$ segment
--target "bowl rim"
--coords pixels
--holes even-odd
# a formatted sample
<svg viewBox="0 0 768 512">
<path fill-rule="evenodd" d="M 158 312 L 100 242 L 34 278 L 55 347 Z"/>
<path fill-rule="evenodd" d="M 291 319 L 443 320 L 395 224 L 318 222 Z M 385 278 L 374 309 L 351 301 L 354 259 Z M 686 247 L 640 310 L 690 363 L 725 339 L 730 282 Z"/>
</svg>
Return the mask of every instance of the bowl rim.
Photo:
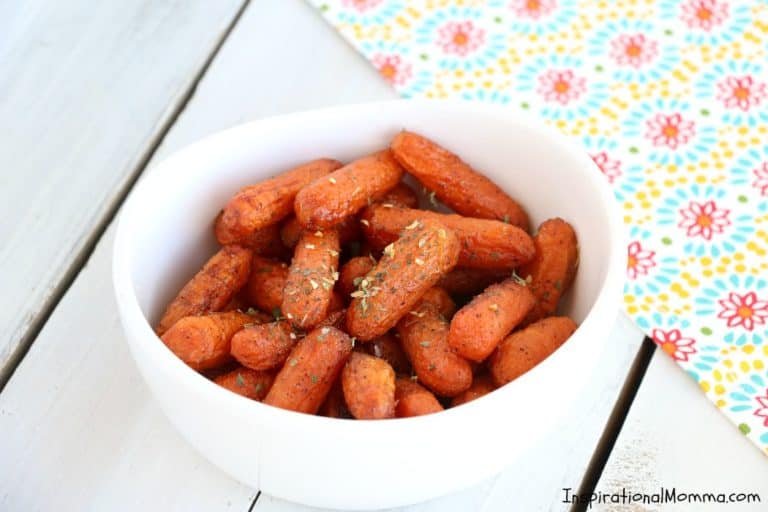
<svg viewBox="0 0 768 512">
<path fill-rule="evenodd" d="M 140 180 L 121 209 L 113 249 L 113 284 L 120 317 L 126 329 L 130 325 L 137 343 L 143 344 L 158 365 L 202 398 L 219 402 L 238 411 L 240 415 L 298 430 L 311 429 L 315 431 L 357 434 L 364 432 L 366 436 L 382 433 L 404 432 L 416 428 L 433 429 L 464 416 L 474 415 L 479 408 L 493 409 L 520 382 L 526 381 L 543 372 L 551 361 L 563 352 L 562 346 L 538 365 L 513 381 L 484 396 L 455 408 L 449 408 L 439 413 L 407 418 L 394 418 L 386 421 L 370 420 L 341 421 L 337 419 L 286 410 L 255 401 L 226 390 L 187 366 L 162 343 L 143 314 L 130 277 L 130 245 L 134 228 L 133 212 L 142 207 L 142 198 L 147 192 L 170 180 L 177 171 L 176 162 L 207 147 L 215 146 L 235 133 L 248 131 L 257 132 L 273 129 L 274 125 L 301 123 L 313 118 L 356 114 L 369 111 L 400 109 L 442 110 L 448 109 L 469 115 L 475 114 L 499 118 L 506 122 L 514 122 L 560 148 L 575 163 L 590 187 L 597 191 L 607 218 L 610 251 L 603 280 L 596 298 L 571 338 L 606 316 L 617 314 L 625 262 L 624 234 L 617 205 L 609 186 L 602 177 L 598 167 L 579 144 L 528 113 L 500 105 L 452 100 L 430 100 L 396 99 L 391 100 L 350 104 L 300 111 L 242 123 L 206 136 L 173 152 L 155 165 L 151 172 Z M 127 334 L 127 343 L 132 344 L 132 336 Z"/>
</svg>

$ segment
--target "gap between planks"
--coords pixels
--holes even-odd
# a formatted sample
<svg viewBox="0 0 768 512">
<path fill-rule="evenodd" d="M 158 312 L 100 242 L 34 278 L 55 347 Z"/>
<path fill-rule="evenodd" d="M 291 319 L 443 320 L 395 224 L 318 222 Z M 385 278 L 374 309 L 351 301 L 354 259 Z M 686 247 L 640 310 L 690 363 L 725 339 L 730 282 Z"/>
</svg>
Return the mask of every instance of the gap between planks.
<svg viewBox="0 0 768 512">
<path fill-rule="evenodd" d="M 188 86 L 171 107 L 170 113 L 161 123 L 158 129 L 150 140 L 135 166 L 128 174 L 123 184 L 119 187 L 114 201 L 95 224 L 92 230 L 85 238 L 85 242 L 65 271 L 62 277 L 31 322 L 26 332 L 22 335 L 18 345 L 9 358 L 7 365 L 0 372 L 0 393 L 1 393 L 63 297 L 87 263 L 97 244 L 115 218 L 121 206 L 171 129 L 185 109 L 194 95 L 198 85 L 207 72 L 223 45 L 237 25 L 252 0 L 244 0 L 226 28 L 222 32 L 208 55 L 194 75 Z"/>
<path fill-rule="evenodd" d="M 577 492 L 579 496 L 589 496 L 593 493 L 612 452 L 617 439 L 621 431 L 656 349 L 656 345 L 650 338 L 646 336 L 640 346 L 629 371 L 593 454 Z M 574 504 L 571 508 L 571 512 L 580 512 L 587 509 L 587 502 L 580 504 Z"/>
</svg>

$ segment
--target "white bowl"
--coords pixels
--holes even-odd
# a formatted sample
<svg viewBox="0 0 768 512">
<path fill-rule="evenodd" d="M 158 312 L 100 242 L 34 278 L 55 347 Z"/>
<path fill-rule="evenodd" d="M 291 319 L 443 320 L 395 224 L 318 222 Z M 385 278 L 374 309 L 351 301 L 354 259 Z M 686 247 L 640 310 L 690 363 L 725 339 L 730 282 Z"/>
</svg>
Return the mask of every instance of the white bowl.
<svg viewBox="0 0 768 512">
<path fill-rule="evenodd" d="M 374 509 L 415 503 L 465 488 L 501 471 L 559 423 L 589 377 L 617 312 L 625 262 L 619 215 L 603 177 L 588 156 L 562 136 L 511 109 L 484 104 L 408 100 L 338 107 L 288 115 L 244 124 L 194 143 L 160 163 L 134 190 L 121 215 L 114 250 L 113 277 L 118 306 L 127 339 L 139 369 L 168 418 L 193 447 L 229 475 L 268 494 L 308 505 L 345 509 Z M 338 420 L 286 411 L 252 401 L 222 389 L 187 367 L 168 350 L 151 329 L 168 301 L 216 249 L 211 220 L 236 190 L 305 161 L 326 156 L 348 161 L 387 146 L 392 137 L 402 128 L 419 132 L 457 153 L 524 204 L 534 225 L 558 215 L 576 227 L 581 249 L 580 269 L 563 311 L 581 324 L 571 338 L 547 360 L 515 381 L 467 405 L 423 417 L 377 421 Z"/>
</svg>

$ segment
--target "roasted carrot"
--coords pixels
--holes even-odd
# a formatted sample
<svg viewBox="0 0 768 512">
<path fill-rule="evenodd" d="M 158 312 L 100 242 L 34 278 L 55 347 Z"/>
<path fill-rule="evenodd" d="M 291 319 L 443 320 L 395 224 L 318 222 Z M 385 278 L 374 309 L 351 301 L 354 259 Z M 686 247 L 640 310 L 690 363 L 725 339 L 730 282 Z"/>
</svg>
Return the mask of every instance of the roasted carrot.
<svg viewBox="0 0 768 512">
<path fill-rule="evenodd" d="M 511 270 L 531 260 L 535 251 L 532 239 L 526 232 L 515 226 L 494 220 L 470 218 L 452 214 L 444 214 L 428 211 L 396 207 L 386 208 L 379 204 L 374 204 L 363 212 L 361 220 L 366 238 L 374 247 L 380 248 L 396 240 L 402 229 L 417 220 L 432 220 L 441 223 L 456 234 L 462 246 L 458 262 L 461 267 L 480 268 L 486 270 Z"/>
<path fill-rule="evenodd" d="M 181 290 L 178 294 L 169 304 L 155 330 L 159 336 L 166 332 L 172 325 L 183 317 L 199 315 L 222 310 L 245 284 L 248 278 L 251 266 L 252 254 L 250 250 L 236 245 L 229 245 L 219 250 L 204 266 Z"/>
<path fill-rule="evenodd" d="M 346 316 L 346 309 L 339 309 L 331 312 L 319 323 L 318 323 L 317 327 L 330 326 L 343 330 L 345 322 Z"/>
<path fill-rule="evenodd" d="M 532 324 L 523 329 L 513 333 L 501 342 L 489 360 L 489 369 L 495 384 L 501 386 L 515 379 L 539 364 L 564 343 L 575 330 L 577 326 L 569 317 L 548 317 Z"/>
<path fill-rule="evenodd" d="M 267 313 L 274 314 L 282 306 L 283 292 L 288 276 L 288 264 L 279 261 L 258 256 L 254 256 L 252 266 L 251 273 L 247 284 L 243 290 L 243 297 L 249 304 Z"/>
<path fill-rule="evenodd" d="M 337 286 L 340 292 L 345 299 L 349 299 L 351 293 L 355 291 L 364 277 L 375 265 L 376 261 L 367 256 L 359 256 L 350 259 L 341 267 L 339 280 Z"/>
<path fill-rule="evenodd" d="M 435 306 L 440 314 L 446 319 L 450 319 L 456 312 L 456 304 L 444 289 L 443 289 L 438 286 L 435 286 L 426 291 L 420 300 L 423 303 L 429 303 Z"/>
<path fill-rule="evenodd" d="M 574 230 L 568 223 L 558 217 L 546 221 L 539 226 L 538 232 L 533 239 L 535 247 L 535 256 L 530 262 L 518 270 L 520 277 L 530 282 L 530 288 L 537 300 L 535 305 L 526 318 L 526 323 L 534 322 L 540 319 L 551 315 L 556 311 L 559 299 L 570 286 L 574 278 L 578 264 L 578 244 Z"/>
<path fill-rule="evenodd" d="M 438 286 L 442 287 L 446 292 L 452 295 L 471 296 L 475 295 L 494 283 L 498 282 L 509 276 L 509 271 L 489 270 L 484 269 L 464 268 L 457 267 L 446 275 L 438 282 Z"/>
<path fill-rule="evenodd" d="M 325 400 L 321 406 L 318 412 L 319 415 L 327 417 L 343 419 L 349 419 L 353 418 L 345 402 L 341 381 L 341 374 L 333 384 Z"/>
<path fill-rule="evenodd" d="M 431 392 L 409 378 L 397 378 L 395 394 L 396 402 L 396 408 L 395 413 L 398 418 L 417 416 L 439 412 L 444 410 L 442 406 L 437 399 Z"/>
<path fill-rule="evenodd" d="M 290 254 L 290 250 L 282 242 L 280 235 L 280 226 L 277 224 L 273 224 L 254 231 L 240 243 L 241 245 L 252 250 L 254 255 L 277 258 L 284 258 Z"/>
<path fill-rule="evenodd" d="M 459 244 L 455 235 L 438 222 L 428 220 L 416 221 L 405 227 L 400 238 L 385 249 L 384 254 L 375 267 L 361 280 L 359 288 L 352 295 L 353 299 L 347 311 L 347 327 L 349 333 L 364 341 L 368 341 L 383 334 L 393 327 L 403 315 L 407 314 L 424 293 L 438 281 L 440 277 L 452 269 L 458 258 Z"/>
<path fill-rule="evenodd" d="M 304 229 L 295 216 L 290 216 L 281 223 L 280 228 L 280 237 L 283 245 L 291 249 L 295 247 Z"/>
<path fill-rule="evenodd" d="M 298 191 L 316 179 L 326 175 L 342 166 L 339 162 L 329 159 L 320 159 L 303 164 L 276 177 L 242 189 L 228 202 L 215 224 L 214 230 L 218 241 L 222 244 L 240 243 L 246 240 L 257 230 L 278 222 L 292 213 L 294 200 Z"/>
<path fill-rule="evenodd" d="M 337 230 L 331 229 L 324 231 L 305 231 L 296 247 L 283 293 L 282 312 L 294 326 L 305 330 L 315 326 L 328 314 L 333 298 L 333 288 L 339 276 L 337 270 L 340 250 Z"/>
<path fill-rule="evenodd" d="M 401 131 L 391 143 L 391 149 L 398 162 L 427 188 L 432 190 L 442 202 L 460 214 L 472 217 L 502 220 L 527 231 L 529 226 L 528 216 L 520 205 L 488 178 L 475 170 L 456 155 L 432 141 L 413 132 Z"/>
<path fill-rule="evenodd" d="M 472 385 L 473 373 L 469 362 L 454 352 L 448 343 L 449 325 L 432 303 L 421 301 L 412 312 L 397 323 L 397 330 L 402 346 L 420 382 L 437 394 L 443 396 L 454 396 L 468 389 Z"/>
<path fill-rule="evenodd" d="M 402 182 L 400 182 L 393 188 L 383 195 L 378 201 L 379 203 L 386 204 L 390 204 L 403 207 L 412 208 L 416 208 L 418 204 L 418 198 L 416 192 L 408 185 Z"/>
<path fill-rule="evenodd" d="M 386 333 L 366 343 L 358 345 L 364 350 L 370 354 L 386 361 L 391 365 L 397 374 L 410 374 L 412 369 L 410 363 L 397 338 L 392 333 Z"/>
<path fill-rule="evenodd" d="M 352 341 L 348 335 L 333 327 L 321 327 L 312 331 L 295 346 L 283 367 L 277 375 L 264 403 L 285 409 L 312 414 L 316 413 L 325 399 L 331 387 L 338 376 L 352 351 Z"/>
<path fill-rule="evenodd" d="M 259 401 L 263 400 L 270 388 L 274 379 L 274 372 L 269 372 L 252 370 L 248 368 L 241 367 L 221 375 L 213 379 L 215 383 L 233 392 L 251 399 Z"/>
<path fill-rule="evenodd" d="M 453 398 L 451 402 L 451 407 L 455 407 L 479 398 L 491 392 L 496 388 L 490 375 L 484 373 L 475 377 L 471 387 Z"/>
<path fill-rule="evenodd" d="M 384 360 L 361 352 L 354 351 L 350 356 L 342 372 L 342 387 L 346 404 L 353 416 L 358 419 L 382 419 L 395 417 L 395 373 L 392 367 Z"/>
<path fill-rule="evenodd" d="M 535 303 L 535 298 L 524 282 L 515 276 L 499 283 L 491 285 L 456 313 L 450 323 L 449 344 L 459 355 L 476 362 L 480 362 L 490 355 L 498 344 L 524 319 Z"/>
<path fill-rule="evenodd" d="M 230 345 L 233 335 L 246 325 L 255 321 L 252 317 L 239 311 L 230 311 L 199 316 L 190 316 L 182 318 L 163 334 L 161 338 L 168 348 L 190 367 L 198 371 L 210 369 L 230 361 Z"/>
<path fill-rule="evenodd" d="M 312 229 L 330 228 L 365 207 L 370 199 L 376 199 L 395 186 L 402 175 L 402 169 L 392 156 L 390 150 L 384 150 L 357 160 L 321 178 L 317 179 L 297 193 L 294 208 L 299 222 L 306 227 Z"/>
<path fill-rule="evenodd" d="M 268 370 L 279 367 L 283 364 L 296 343 L 298 336 L 293 330 L 289 323 L 284 321 L 276 321 L 257 325 L 249 326 L 236 333 L 232 338 L 230 351 L 232 356 L 243 366 L 256 370 Z"/>
</svg>

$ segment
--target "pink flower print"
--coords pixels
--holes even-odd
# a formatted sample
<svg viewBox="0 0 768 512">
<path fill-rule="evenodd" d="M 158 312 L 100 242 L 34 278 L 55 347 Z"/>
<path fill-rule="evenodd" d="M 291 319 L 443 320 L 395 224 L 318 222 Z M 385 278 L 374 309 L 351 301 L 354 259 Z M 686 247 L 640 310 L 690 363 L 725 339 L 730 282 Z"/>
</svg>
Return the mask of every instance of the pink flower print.
<svg viewBox="0 0 768 512">
<path fill-rule="evenodd" d="M 343 0 L 343 7 L 351 7 L 355 9 L 360 12 L 364 12 L 371 9 L 375 7 L 383 1 L 381 0 Z"/>
<path fill-rule="evenodd" d="M 438 35 L 436 43 L 441 47 L 444 53 L 458 55 L 463 57 L 476 50 L 484 43 L 485 37 L 485 33 L 483 29 L 476 27 L 471 20 L 460 21 L 450 21 L 446 23 L 438 29 Z"/>
<path fill-rule="evenodd" d="M 557 8 L 557 4 L 555 0 L 513 0 L 509 5 L 517 16 L 536 20 L 544 17 L 552 13 Z"/>
<path fill-rule="evenodd" d="M 754 169 L 753 173 L 755 176 L 755 180 L 752 184 L 752 186 L 758 189 L 763 196 L 768 196 L 768 161 L 762 163 L 762 166 Z"/>
<path fill-rule="evenodd" d="M 618 65 L 635 67 L 633 68 L 639 68 L 643 65 L 651 62 L 658 54 L 658 46 L 656 42 L 646 38 L 644 34 L 637 34 L 623 34 L 611 42 L 611 46 L 610 55 Z"/>
<path fill-rule="evenodd" d="M 729 293 L 728 298 L 717 301 L 723 308 L 718 315 L 718 318 L 727 319 L 727 327 L 742 327 L 748 331 L 753 331 L 755 324 L 764 325 L 768 316 L 768 300 L 758 300 L 755 291 L 751 291 L 742 295 L 735 292 Z"/>
<path fill-rule="evenodd" d="M 683 337 L 680 329 L 675 329 L 668 331 L 664 331 L 660 329 L 653 329 L 651 334 L 654 341 L 662 350 L 671 356 L 676 360 L 681 361 L 688 361 L 689 356 L 697 352 L 694 346 L 695 340 L 689 337 Z"/>
<path fill-rule="evenodd" d="M 669 114 L 669 115 L 658 113 L 653 118 L 646 121 L 647 129 L 645 136 L 652 140 L 654 146 L 666 146 L 671 149 L 676 149 L 679 145 L 687 143 L 693 136 L 695 132 L 693 121 L 683 119 L 680 113 Z"/>
<path fill-rule="evenodd" d="M 766 389 L 764 396 L 756 396 L 755 398 L 758 403 L 758 407 L 754 410 L 754 415 L 760 418 L 763 418 L 763 425 L 768 427 L 768 389 Z"/>
<path fill-rule="evenodd" d="M 743 111 L 748 111 L 752 107 L 759 105 L 768 95 L 768 88 L 764 82 L 759 82 L 749 75 L 740 77 L 730 76 L 716 86 L 718 87 L 717 99 L 723 102 L 726 108 L 737 108 Z"/>
<path fill-rule="evenodd" d="M 412 69 L 410 64 L 403 61 L 399 55 L 390 55 L 376 54 L 371 59 L 372 63 L 383 77 L 393 85 L 403 85 L 412 77 Z"/>
<path fill-rule="evenodd" d="M 657 265 L 654 260 L 655 252 L 650 250 L 643 249 L 639 241 L 632 241 L 628 247 L 627 270 L 627 275 L 630 280 L 635 280 L 640 276 L 648 275 L 650 269 Z"/>
<path fill-rule="evenodd" d="M 546 101 L 553 101 L 558 102 L 562 105 L 566 105 L 572 101 L 578 99 L 586 90 L 586 79 L 577 75 L 571 70 L 549 70 L 539 76 L 539 84 L 537 92 L 543 96 Z"/>
<path fill-rule="evenodd" d="M 728 17 L 728 3 L 716 0 L 690 0 L 682 5 L 681 20 L 690 28 L 697 28 L 706 31 L 710 31 L 716 26 L 722 24 Z"/>
<path fill-rule="evenodd" d="M 621 163 L 619 160 L 612 159 L 604 150 L 590 155 L 595 163 L 611 184 L 619 177 L 623 174 L 620 169 Z"/>
<path fill-rule="evenodd" d="M 711 240 L 713 235 L 723 233 L 726 227 L 732 224 L 728 218 L 730 210 L 718 208 L 714 201 L 711 200 L 703 203 L 690 202 L 687 208 L 679 209 L 682 219 L 677 226 L 686 229 L 687 236 L 692 238 L 699 236 L 708 241 Z"/>
</svg>

